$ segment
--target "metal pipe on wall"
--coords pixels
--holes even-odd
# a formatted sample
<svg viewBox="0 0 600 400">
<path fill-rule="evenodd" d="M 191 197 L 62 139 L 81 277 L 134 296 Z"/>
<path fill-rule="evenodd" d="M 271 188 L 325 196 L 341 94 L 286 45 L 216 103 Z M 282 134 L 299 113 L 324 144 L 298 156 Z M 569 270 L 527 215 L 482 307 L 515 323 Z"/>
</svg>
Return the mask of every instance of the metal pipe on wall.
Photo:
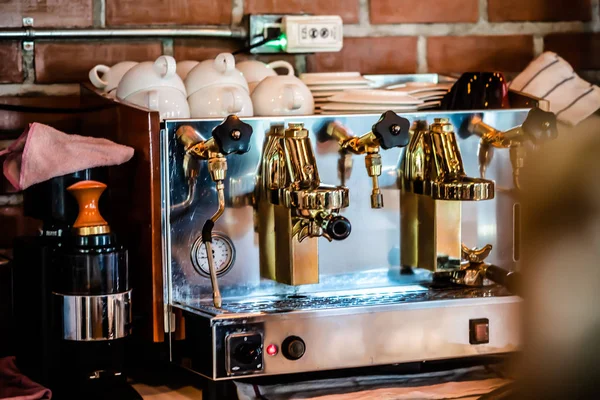
<svg viewBox="0 0 600 400">
<path fill-rule="evenodd" d="M 217 38 L 247 39 L 247 31 L 242 28 L 201 27 L 199 28 L 149 28 L 127 29 L 40 29 L 26 28 L 15 30 L 0 30 L 0 40 L 23 40 L 46 39 L 60 40 L 61 39 L 97 39 L 120 38 L 179 37 L 193 37 L 200 38 L 204 37 Z"/>
</svg>

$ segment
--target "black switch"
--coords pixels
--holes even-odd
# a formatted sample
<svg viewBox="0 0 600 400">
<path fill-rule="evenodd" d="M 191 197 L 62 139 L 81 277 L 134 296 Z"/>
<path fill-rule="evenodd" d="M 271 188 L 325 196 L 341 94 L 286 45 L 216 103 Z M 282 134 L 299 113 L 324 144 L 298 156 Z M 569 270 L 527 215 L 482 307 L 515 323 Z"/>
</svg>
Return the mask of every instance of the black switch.
<svg viewBox="0 0 600 400">
<path fill-rule="evenodd" d="M 251 373 L 259 372 L 263 370 L 263 346 L 262 335 L 259 333 L 252 333 L 238 333 L 228 335 L 226 339 L 227 343 L 228 371 L 230 375 L 241 375 Z"/>
</svg>

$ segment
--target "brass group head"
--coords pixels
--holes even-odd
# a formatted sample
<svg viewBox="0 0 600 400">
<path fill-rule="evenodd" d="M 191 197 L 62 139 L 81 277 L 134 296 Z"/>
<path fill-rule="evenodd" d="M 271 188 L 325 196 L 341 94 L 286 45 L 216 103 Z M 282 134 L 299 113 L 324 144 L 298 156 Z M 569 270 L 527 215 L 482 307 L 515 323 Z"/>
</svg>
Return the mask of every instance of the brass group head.
<svg viewBox="0 0 600 400">
<path fill-rule="evenodd" d="M 481 138 L 478 155 L 481 178 L 485 177 L 486 170 L 493 157 L 493 148 L 505 148 L 509 149 L 511 162 L 513 170 L 513 179 L 514 185 L 518 190 L 520 187 L 520 171 L 524 165 L 527 153 L 527 143 L 536 146 L 548 140 L 555 139 L 558 135 L 556 116 L 550 112 L 546 112 L 538 108 L 534 108 L 528 114 L 523 124 L 506 131 L 501 131 L 494 128 L 484 122 L 480 116 L 476 116 L 471 119 L 468 128 L 468 133 L 477 135 Z"/>
<path fill-rule="evenodd" d="M 373 127 L 372 131 L 365 134 L 359 137 L 353 135 L 351 131 L 338 122 L 330 123 L 327 128 L 327 134 L 338 142 L 345 167 L 347 160 L 346 154 L 350 153 L 355 154 L 365 154 L 365 164 L 368 176 L 372 178 L 371 208 L 384 208 L 383 197 L 380 189 L 378 177 L 382 174 L 382 159 L 379 153 L 381 148 L 386 149 L 397 147 L 403 147 L 408 144 L 409 134 L 409 121 L 397 115 L 392 111 L 388 111 L 382 115 L 380 119 Z"/>
<path fill-rule="evenodd" d="M 318 238 L 322 237 L 328 240 L 344 240 L 351 232 L 350 222 L 339 214 L 340 210 L 349 205 L 349 193 L 347 187 L 322 184 L 313 151 L 309 133 L 302 124 L 289 124 L 287 129 L 283 126 L 273 126 L 267 135 L 263 149 L 256 196 L 258 216 L 257 221 L 261 262 L 261 272 L 263 276 L 282 283 L 294 285 L 318 283 Z"/>
<path fill-rule="evenodd" d="M 461 201 L 474 201 L 492 199 L 494 195 L 494 182 L 487 180 L 467 176 L 453 126 L 447 118 L 436 118 L 429 127 L 424 121 L 416 123 L 410 142 L 401 161 L 400 181 L 401 189 L 401 263 L 403 267 L 414 267 L 426 269 L 436 272 L 459 269 L 461 261 Z"/>
<path fill-rule="evenodd" d="M 447 118 L 436 118 L 428 129 L 419 130 L 414 133 L 405 155 L 403 165 L 402 182 L 403 190 L 417 194 L 429 196 L 435 200 L 447 200 L 470 201 L 486 200 L 494 198 L 494 182 L 483 179 L 468 177 L 465 172 L 461 154 L 453 126 Z"/>
</svg>

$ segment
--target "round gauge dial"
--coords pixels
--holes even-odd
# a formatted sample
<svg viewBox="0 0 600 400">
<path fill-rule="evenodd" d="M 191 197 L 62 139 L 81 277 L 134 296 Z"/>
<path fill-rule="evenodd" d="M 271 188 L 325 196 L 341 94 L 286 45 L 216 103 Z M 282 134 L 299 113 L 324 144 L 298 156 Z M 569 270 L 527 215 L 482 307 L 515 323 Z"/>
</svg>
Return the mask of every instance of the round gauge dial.
<svg viewBox="0 0 600 400">
<path fill-rule="evenodd" d="M 212 234 L 212 249 L 213 259 L 217 275 L 219 276 L 225 274 L 231 267 L 235 259 L 235 249 L 231 240 L 224 234 L 216 232 Z M 194 243 L 192 248 L 191 257 L 193 265 L 197 272 L 205 276 L 210 276 L 210 272 L 208 262 L 208 258 L 205 245 L 202 241 L 202 237 L 198 237 Z"/>
</svg>

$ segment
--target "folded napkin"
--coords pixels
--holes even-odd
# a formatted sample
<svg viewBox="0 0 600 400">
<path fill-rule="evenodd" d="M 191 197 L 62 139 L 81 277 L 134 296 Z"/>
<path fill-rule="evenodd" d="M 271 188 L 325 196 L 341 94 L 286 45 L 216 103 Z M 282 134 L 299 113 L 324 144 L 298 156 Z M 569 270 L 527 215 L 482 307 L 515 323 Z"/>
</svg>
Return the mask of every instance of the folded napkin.
<svg viewBox="0 0 600 400">
<path fill-rule="evenodd" d="M 387 400 L 460 399 L 465 400 L 469 398 L 477 399 L 482 395 L 489 393 L 512 382 L 502 377 L 495 371 L 482 367 L 472 367 L 440 372 L 406 375 L 366 376 L 303 382 L 299 383 L 264 386 L 260 386 L 241 382 L 235 382 L 240 400 L 305 400 L 309 399 L 322 400 L 365 400 L 372 399 Z"/>
<path fill-rule="evenodd" d="M 557 115 L 558 120 L 573 127 L 600 109 L 600 88 L 584 80 L 577 75 L 569 63 L 553 52 L 545 52 L 535 60 L 519 75 L 510 83 L 509 88 L 514 90 L 523 92 L 549 101 L 551 111 Z"/>
<path fill-rule="evenodd" d="M 9 182 L 18 190 L 23 190 L 32 185 L 52 178 L 95 167 L 118 165 L 128 161 L 133 157 L 134 150 L 127 146 L 120 145 L 106 139 L 88 137 L 66 134 L 46 125 L 38 123 L 32 123 L 19 138 L 6 149 L 0 152 L 0 156 L 6 155 L 3 167 L 4 174 Z"/>
<path fill-rule="evenodd" d="M 21 374 L 16 366 L 14 357 L 0 358 L 0 399 L 7 400 L 44 400 L 51 399 L 52 395 L 50 390 L 34 382 L 25 376 Z"/>
</svg>

